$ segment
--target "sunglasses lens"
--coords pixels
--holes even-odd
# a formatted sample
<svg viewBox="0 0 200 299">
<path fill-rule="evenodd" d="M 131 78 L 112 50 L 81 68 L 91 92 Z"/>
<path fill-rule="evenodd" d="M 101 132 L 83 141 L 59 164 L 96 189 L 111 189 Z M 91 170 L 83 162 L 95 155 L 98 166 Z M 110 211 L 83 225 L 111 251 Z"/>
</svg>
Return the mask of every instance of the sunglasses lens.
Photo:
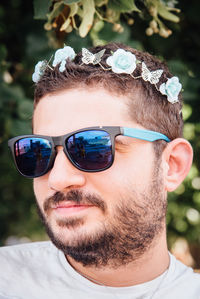
<svg viewBox="0 0 200 299">
<path fill-rule="evenodd" d="M 70 157 L 74 164 L 84 170 L 98 171 L 109 167 L 112 163 L 113 158 L 112 155 L 112 148 L 110 135 L 106 132 L 101 130 L 88 130 L 81 132 L 77 133 L 69 137 L 66 141 L 66 147 Z"/>
<path fill-rule="evenodd" d="M 15 157 L 17 166 L 22 175 L 24 175 L 30 177 L 36 177 L 40 176 L 45 173 L 48 167 L 52 150 L 51 144 L 48 140 L 41 138 L 22 138 L 15 143 L 14 148 Z"/>
</svg>

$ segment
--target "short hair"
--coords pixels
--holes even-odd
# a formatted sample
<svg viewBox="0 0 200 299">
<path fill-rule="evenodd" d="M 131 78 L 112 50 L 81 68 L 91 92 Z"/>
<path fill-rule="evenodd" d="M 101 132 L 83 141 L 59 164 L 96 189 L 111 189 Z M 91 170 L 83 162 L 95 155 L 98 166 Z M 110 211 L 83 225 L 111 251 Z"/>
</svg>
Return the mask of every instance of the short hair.
<svg viewBox="0 0 200 299">
<path fill-rule="evenodd" d="M 64 72 L 59 72 L 59 65 L 52 69 L 47 67 L 43 75 L 35 86 L 34 103 L 34 108 L 42 97 L 47 94 L 56 93 L 65 90 L 81 88 L 91 88 L 99 86 L 112 93 L 119 95 L 127 96 L 129 99 L 128 104 L 130 117 L 137 123 L 143 126 L 147 129 L 157 131 L 166 135 L 172 140 L 182 136 L 183 132 L 183 122 L 181 110 L 182 108 L 182 97 L 181 92 L 178 97 L 179 101 L 173 104 L 168 101 L 166 96 L 156 89 L 155 85 L 141 78 L 135 79 L 128 74 L 119 74 L 109 70 L 105 70 L 98 64 L 83 64 L 81 59 L 83 54 L 80 52 L 75 57 L 73 61 L 68 60 Z M 164 70 L 158 84 L 158 88 L 162 83 L 166 83 L 167 79 L 173 77 L 166 65 L 155 57 L 149 54 L 132 48 L 126 45 L 118 43 L 110 43 L 106 45 L 94 47 L 88 50 L 94 54 L 105 48 L 105 52 L 101 60 L 101 65 L 107 69 L 106 59 L 115 51 L 120 48 L 130 52 L 134 54 L 138 60 L 144 62 L 150 71 L 161 69 Z M 157 152 L 161 152 L 167 143 L 162 141 L 158 141 L 154 147 Z M 141 76 L 141 65 L 139 62 L 134 72 L 134 77 Z"/>
</svg>

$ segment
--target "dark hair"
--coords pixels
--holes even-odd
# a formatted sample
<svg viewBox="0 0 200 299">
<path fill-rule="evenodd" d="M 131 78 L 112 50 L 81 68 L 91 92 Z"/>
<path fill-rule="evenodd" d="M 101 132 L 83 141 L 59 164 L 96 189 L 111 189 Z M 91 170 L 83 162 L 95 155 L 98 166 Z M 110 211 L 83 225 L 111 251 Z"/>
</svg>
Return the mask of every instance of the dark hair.
<svg viewBox="0 0 200 299">
<path fill-rule="evenodd" d="M 159 92 L 153 84 L 140 78 L 136 79 L 132 78 L 129 74 L 118 74 L 111 71 L 106 71 L 98 64 L 95 65 L 91 64 L 86 65 L 82 63 L 82 52 L 78 53 L 73 61 L 67 61 L 65 72 L 59 72 L 59 65 L 52 69 L 47 67 L 44 74 L 36 85 L 34 99 L 34 108 L 42 97 L 47 94 L 54 93 L 64 90 L 77 88 L 81 87 L 92 88 L 97 86 L 102 87 L 110 92 L 120 95 L 126 95 L 129 99 L 129 113 L 133 120 L 150 130 L 158 131 L 166 135 L 172 140 L 182 136 L 183 127 L 183 123 L 181 110 L 182 106 L 182 97 L 179 93 L 179 102 L 173 104 L 167 101 L 167 97 Z M 172 77 L 165 63 L 161 62 L 156 58 L 148 53 L 139 51 L 123 44 L 115 43 L 110 43 L 104 46 L 99 46 L 89 49 L 89 52 L 96 53 L 105 48 L 105 52 L 101 60 L 103 67 L 107 68 L 106 59 L 115 51 L 120 48 L 135 54 L 137 60 L 145 62 L 147 68 L 151 71 L 162 69 L 163 73 L 159 81 L 158 87 L 168 79 Z M 157 152 L 160 152 L 166 144 L 164 141 L 158 141 L 154 147 Z M 141 75 L 141 63 L 138 63 L 133 75 L 136 77 Z"/>
</svg>

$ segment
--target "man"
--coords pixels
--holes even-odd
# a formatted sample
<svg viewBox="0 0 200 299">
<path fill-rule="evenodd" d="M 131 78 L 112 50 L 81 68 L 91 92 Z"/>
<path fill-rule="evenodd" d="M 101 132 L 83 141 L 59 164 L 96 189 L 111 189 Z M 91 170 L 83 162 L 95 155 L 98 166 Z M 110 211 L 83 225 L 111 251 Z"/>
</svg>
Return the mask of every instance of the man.
<svg viewBox="0 0 200 299">
<path fill-rule="evenodd" d="M 167 193 L 176 189 L 186 177 L 192 162 L 192 147 L 182 136 L 183 123 L 181 110 L 182 102 L 180 93 L 181 87 L 178 78 L 171 75 L 165 65 L 147 53 L 143 53 L 121 44 L 109 44 L 103 47 L 97 47 L 90 50 L 84 49 L 77 56 L 71 47 L 65 47 L 56 51 L 52 65 L 44 61 L 39 62 L 36 66 L 33 79 L 36 83 L 33 120 L 33 135 L 15 137 L 8 142 L 20 174 L 34 179 L 34 189 L 38 210 L 51 241 L 2 248 L 0 256 L 1 273 L 0 278 L 0 298 L 85 298 L 89 299 L 100 298 L 157 298 L 178 299 L 200 298 L 200 276 L 174 258 L 167 250 L 165 220 L 167 204 Z"/>
</svg>

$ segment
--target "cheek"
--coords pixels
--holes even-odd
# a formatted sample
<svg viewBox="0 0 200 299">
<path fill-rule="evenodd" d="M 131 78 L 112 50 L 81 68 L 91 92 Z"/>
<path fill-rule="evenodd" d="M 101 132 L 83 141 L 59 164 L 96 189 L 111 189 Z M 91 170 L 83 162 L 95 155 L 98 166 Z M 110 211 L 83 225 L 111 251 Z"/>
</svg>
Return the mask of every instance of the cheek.
<svg viewBox="0 0 200 299">
<path fill-rule="evenodd" d="M 107 195 L 109 197 L 109 201 L 116 198 L 125 193 L 129 191 L 134 190 L 140 193 L 144 191 L 149 185 L 152 179 L 153 161 L 153 155 L 150 155 L 149 148 L 144 148 L 137 151 L 130 153 L 121 153 L 116 151 L 115 156 L 115 160 L 112 166 L 108 169 L 102 172 L 90 175 L 89 181 L 93 184 L 97 190 L 101 190 L 103 197 Z"/>
<path fill-rule="evenodd" d="M 145 188 L 148 184 L 151 179 L 151 177 L 153 166 L 153 161 L 152 161 L 148 151 L 144 149 L 144 150 L 139 151 L 135 151 L 132 153 L 128 153 L 128 154 L 123 156 L 123 157 L 118 153 L 116 153 L 116 155 L 115 159 L 116 163 L 113 166 L 113 171 L 115 179 L 119 182 L 126 184 L 128 183 L 132 185 L 133 188 L 137 188 L 139 191 Z"/>
<path fill-rule="evenodd" d="M 45 199 L 48 195 L 47 181 L 45 177 L 47 176 L 44 176 L 44 177 L 37 178 L 33 180 L 33 188 L 35 196 L 39 205 L 41 206 Z"/>
</svg>

